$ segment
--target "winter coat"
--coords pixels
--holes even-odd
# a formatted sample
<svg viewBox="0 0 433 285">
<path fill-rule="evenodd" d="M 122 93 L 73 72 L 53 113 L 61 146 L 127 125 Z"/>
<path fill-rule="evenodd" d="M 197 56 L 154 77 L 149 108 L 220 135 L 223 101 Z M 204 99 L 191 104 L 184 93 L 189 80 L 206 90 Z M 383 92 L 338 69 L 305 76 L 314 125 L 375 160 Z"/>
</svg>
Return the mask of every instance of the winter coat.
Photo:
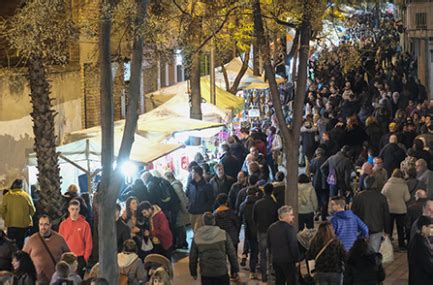
<svg viewBox="0 0 433 285">
<path fill-rule="evenodd" d="M 34 285 L 36 280 L 35 280 L 27 273 L 19 273 L 15 275 L 13 281 L 13 285 Z M 74 285 L 79 285 L 82 283 L 74 283 Z"/>
<path fill-rule="evenodd" d="M 8 239 L 4 233 L 0 231 L 0 271 L 12 271 L 12 263 L 11 265 L 12 258 L 12 254 L 16 252 L 17 248 L 14 242 Z"/>
<path fill-rule="evenodd" d="M 235 142 L 235 143 L 229 145 L 230 151 L 230 152 L 238 161 L 239 162 L 244 160 L 247 153 L 247 152 L 244 146 L 240 143 Z"/>
<path fill-rule="evenodd" d="M 317 128 L 315 127 L 307 128 L 303 125 L 301 128 L 301 136 L 303 151 L 306 156 L 310 159 L 313 157 L 315 149 L 316 149 L 318 143 L 316 139 L 318 133 L 317 132 Z"/>
<path fill-rule="evenodd" d="M 406 155 L 404 149 L 400 148 L 398 144 L 393 143 L 389 143 L 380 151 L 379 155 L 383 160 L 383 167 L 387 170 L 388 176 L 391 176 L 393 170 L 400 167 L 400 163 L 404 160 Z"/>
<path fill-rule="evenodd" d="M 318 201 L 316 193 L 311 184 L 312 183 L 298 183 L 298 213 L 301 214 L 305 214 L 312 213 L 316 210 L 318 209 Z"/>
<path fill-rule="evenodd" d="M 225 152 L 220 158 L 220 163 L 223 164 L 224 168 L 225 174 L 232 177 L 237 177 L 238 172 L 240 171 L 242 166 L 241 161 L 240 161 L 233 155 L 228 152 Z"/>
<path fill-rule="evenodd" d="M 406 180 L 407 186 L 408 184 L 408 189 L 411 196 L 411 200 L 410 201 L 413 201 L 415 198 L 415 194 L 417 190 L 421 189 L 426 190 L 426 184 L 422 181 L 418 179 L 414 178 L 410 178 Z M 411 202 L 407 202 L 409 203 Z"/>
<path fill-rule="evenodd" d="M 220 205 L 213 213 L 215 217 L 216 226 L 220 226 L 219 227 L 227 232 L 232 240 L 234 246 L 235 246 L 239 243 L 239 239 L 240 223 L 239 218 L 232 209 L 224 205 Z"/>
<path fill-rule="evenodd" d="M 291 225 L 285 222 L 281 221 L 277 221 L 270 226 L 267 232 L 267 242 L 268 248 L 272 257 L 272 262 L 277 263 L 294 263 L 298 261 L 300 257 L 299 249 L 298 244 L 295 228 Z"/>
<path fill-rule="evenodd" d="M 310 173 L 313 178 L 312 179 L 312 184 L 314 188 L 316 191 L 321 190 L 328 189 L 328 185 L 326 181 L 327 177 L 325 177 L 322 173 L 320 169 L 327 159 L 327 157 L 325 156 L 318 156 L 311 160 L 310 167 Z"/>
<path fill-rule="evenodd" d="M 277 208 L 279 208 L 285 204 L 285 183 L 284 181 L 282 182 L 274 182 L 272 183 L 274 188 L 273 191 L 273 197 L 274 197 L 277 204 Z"/>
<path fill-rule="evenodd" d="M 373 172 L 372 174 L 375 179 L 377 187 L 377 191 L 381 192 L 388 179 L 388 175 L 386 170 L 383 168 L 375 168 L 377 167 L 373 168 Z"/>
<path fill-rule="evenodd" d="M 253 213 L 253 219 L 257 227 L 257 231 L 261 233 L 266 233 L 270 225 L 276 221 L 277 221 L 278 217 L 277 209 L 277 205 L 273 198 L 269 195 L 265 195 L 264 197 L 256 202 L 254 206 Z"/>
<path fill-rule="evenodd" d="M 382 265 L 382 254 L 371 251 L 364 255 L 360 256 L 351 256 L 347 262 L 344 274 L 344 285 L 378 285 L 385 280 L 385 273 L 384 269 Z"/>
<path fill-rule="evenodd" d="M 231 270 L 236 273 L 239 272 L 239 267 L 237 259 L 237 255 L 231 239 L 228 233 L 216 226 L 212 226 L 204 225 L 197 230 L 193 239 L 189 256 L 189 264 L 190 274 L 193 276 L 197 276 L 197 265 L 200 264 L 200 276 L 215 277 L 228 274 L 227 265 L 227 256 L 229 259 Z"/>
<path fill-rule="evenodd" d="M 427 169 L 422 173 L 418 173 L 417 178 L 426 184 L 427 195 L 429 199 L 433 199 L 433 171 Z"/>
<path fill-rule="evenodd" d="M 253 213 L 254 205 L 258 199 L 255 195 L 249 195 L 243 203 L 241 204 L 239 214 L 245 226 L 245 238 L 248 240 L 256 240 L 257 238 L 257 228 L 253 219 Z"/>
<path fill-rule="evenodd" d="M 219 194 L 223 193 L 228 194 L 232 185 L 236 182 L 236 180 L 230 176 L 225 175 L 224 177 L 220 179 L 216 174 L 209 182 L 212 188 L 214 196 L 215 197 Z"/>
<path fill-rule="evenodd" d="M 384 231 L 389 234 L 390 230 L 389 228 L 390 220 L 388 203 L 386 197 L 379 192 L 375 189 L 366 189 L 366 190 L 355 195 L 351 208 L 354 214 L 358 216 L 368 227 L 370 234 L 374 233 L 378 233 Z"/>
<path fill-rule="evenodd" d="M 345 145 L 348 145 L 352 147 L 361 147 L 364 141 L 368 141 L 369 138 L 363 128 L 357 125 L 354 125 L 353 128 L 349 129 L 346 130 L 345 137 L 344 136 Z"/>
<path fill-rule="evenodd" d="M 147 187 L 149 194 L 149 202 L 157 205 L 166 213 L 168 218 L 176 217 L 179 209 L 180 203 L 178 196 L 173 188 L 170 183 L 165 179 L 159 177 L 151 176 L 147 182 Z"/>
<path fill-rule="evenodd" d="M 335 213 L 331 218 L 331 222 L 334 228 L 335 233 L 340 240 L 343 244 L 346 251 L 349 251 L 359 235 L 367 237 L 369 233 L 367 225 L 357 216 L 350 210 L 340 211 Z"/>
<path fill-rule="evenodd" d="M 210 185 L 203 179 L 202 179 L 197 183 L 193 180 L 187 184 L 186 194 L 189 200 L 188 203 L 188 209 L 189 213 L 194 215 L 201 214 L 208 211 L 212 211 L 213 204 L 214 200 L 214 196 L 213 191 Z"/>
<path fill-rule="evenodd" d="M 378 140 L 382 135 L 382 133 L 380 128 L 376 123 L 371 125 L 370 125 L 365 128 L 365 131 L 368 137 L 369 146 L 373 147 L 373 148 L 378 150 L 380 145 L 380 140 Z"/>
<path fill-rule="evenodd" d="M 408 250 L 409 274 L 409 285 L 431 285 L 433 278 L 433 251 L 431 247 L 430 243 L 427 238 L 423 236 L 419 233 L 416 233 L 414 237 L 411 239 Z"/>
<path fill-rule="evenodd" d="M 382 194 L 386 197 L 389 206 L 389 210 L 391 214 L 405 214 L 407 211 L 406 202 L 410 200 L 410 196 L 409 192 L 408 187 L 404 179 L 401 178 L 391 177 L 388 181 L 384 186 L 382 190 Z"/>
<path fill-rule="evenodd" d="M 128 198 L 133 196 L 137 198 L 139 202 L 146 201 L 150 199 L 147 187 L 141 182 L 133 182 L 135 183 L 131 185 L 124 189 L 121 193 L 118 199 L 122 202 L 126 201 Z"/>
<path fill-rule="evenodd" d="M 307 251 L 306 256 L 307 260 L 311 260 L 315 260 L 315 268 L 315 272 L 328 273 L 343 273 L 343 267 L 346 257 L 346 253 L 344 248 L 340 240 L 336 239 L 330 243 L 320 256 L 316 260 L 315 259 L 318 254 L 326 244 L 320 239 L 313 239 L 309 248 Z"/>
<path fill-rule="evenodd" d="M 137 254 L 133 253 L 122 252 L 117 255 L 118 259 L 119 273 L 128 276 L 128 284 L 134 285 L 137 284 L 141 284 L 141 282 L 146 281 L 147 274 L 144 267 L 142 260 L 138 256 Z"/>
<path fill-rule="evenodd" d="M 153 205 L 153 211 L 152 215 L 149 220 L 150 224 L 150 235 L 154 244 L 161 244 L 164 250 L 168 250 L 172 246 L 173 242 L 173 238 L 172 233 L 170 229 L 169 222 L 166 216 L 162 211 L 160 207 L 156 205 Z"/>
<path fill-rule="evenodd" d="M 76 285 L 81 285 L 82 283 L 82 278 L 75 272 L 70 272 L 69 276 L 65 279 L 64 278 L 60 278 L 57 272 L 57 270 L 53 275 L 50 283 L 51 285 L 58 284 L 64 284 L 61 282 L 66 280 L 72 282 L 71 284 Z"/>
<path fill-rule="evenodd" d="M 411 229 L 414 224 L 415 221 L 422 215 L 423 207 L 425 203 L 428 199 L 426 198 L 421 198 L 415 201 L 407 207 L 407 219 L 406 217 L 407 224 L 406 224 L 408 229 Z"/>
<path fill-rule="evenodd" d="M 238 210 L 236 202 L 239 191 L 244 188 L 248 186 L 247 185 L 243 185 L 238 182 L 235 182 L 231 187 L 228 195 L 229 201 L 229 205 L 231 209 L 235 210 L 236 213 Z"/>
<path fill-rule="evenodd" d="M 176 226 L 179 227 L 184 226 L 190 223 L 190 215 L 188 212 L 187 208 L 188 202 L 188 198 L 184 192 L 182 183 L 178 180 L 172 180 L 171 184 L 177 195 L 179 199 L 180 203 L 180 205 L 176 220 Z"/>
<path fill-rule="evenodd" d="M 73 253 L 77 256 L 83 256 L 87 262 L 92 252 L 92 246 L 93 248 L 92 240 L 92 236 L 90 226 L 81 214 L 75 222 L 69 217 L 61 223 L 59 228 L 59 232 L 64 238 L 69 247 Z"/>
<path fill-rule="evenodd" d="M 117 244 L 118 252 L 121 252 L 123 249 L 123 245 L 124 241 L 131 238 L 131 235 L 130 228 L 120 217 L 116 222 L 116 230 Z"/>
<path fill-rule="evenodd" d="M 0 214 L 3 218 L 5 222 L 6 227 L 26 228 L 32 226 L 32 216 L 36 210 L 34 206 L 31 198 L 29 194 L 22 189 L 12 189 L 3 196 L 2 204 L 1 202 L 0 207 Z"/>
<path fill-rule="evenodd" d="M 327 179 L 331 169 L 334 169 L 335 171 L 337 186 L 340 189 L 344 191 L 351 191 L 351 174 L 354 169 L 353 165 L 349 158 L 346 157 L 341 151 L 336 154 L 330 157 L 322 164 L 321 169 L 322 174 Z"/>
</svg>

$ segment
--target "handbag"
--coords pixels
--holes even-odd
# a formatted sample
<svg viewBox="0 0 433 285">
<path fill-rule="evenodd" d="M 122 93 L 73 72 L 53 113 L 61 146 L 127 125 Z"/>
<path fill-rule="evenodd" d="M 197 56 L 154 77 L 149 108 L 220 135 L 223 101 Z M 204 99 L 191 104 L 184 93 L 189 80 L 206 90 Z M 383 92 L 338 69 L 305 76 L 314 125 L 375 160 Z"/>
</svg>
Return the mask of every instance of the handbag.
<svg viewBox="0 0 433 285">
<path fill-rule="evenodd" d="M 315 260 L 309 260 L 307 261 L 309 270 L 313 273 L 315 272 L 315 264 L 318 259 L 324 252 L 328 247 L 334 240 L 335 239 L 330 239 L 322 248 L 319 252 L 314 259 Z"/>
<path fill-rule="evenodd" d="M 307 260 L 305 259 L 307 271 L 307 274 L 303 275 L 301 271 L 301 263 L 298 264 L 299 281 L 301 285 L 315 285 L 315 282 L 310 270 L 309 265 Z"/>
</svg>

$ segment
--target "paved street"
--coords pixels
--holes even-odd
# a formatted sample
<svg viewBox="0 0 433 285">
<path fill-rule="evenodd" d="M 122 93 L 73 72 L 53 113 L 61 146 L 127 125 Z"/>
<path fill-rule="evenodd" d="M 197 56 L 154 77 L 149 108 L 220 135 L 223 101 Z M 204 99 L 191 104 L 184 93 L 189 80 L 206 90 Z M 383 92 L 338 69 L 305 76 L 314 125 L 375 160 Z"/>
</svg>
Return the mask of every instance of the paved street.
<svg viewBox="0 0 433 285">
<path fill-rule="evenodd" d="M 384 285 L 406 285 L 408 282 L 408 273 L 407 256 L 406 252 L 400 252 L 396 251 L 394 254 L 396 259 L 392 263 L 385 265 L 386 277 Z M 200 284 L 199 280 L 194 281 L 189 274 L 187 252 L 183 251 L 182 253 L 177 253 L 175 257 L 181 257 L 178 261 L 174 263 L 174 270 L 175 274 L 174 283 L 176 285 L 198 285 Z M 247 267 L 242 267 L 240 275 L 240 284 L 257 285 L 261 285 L 266 284 L 256 280 L 248 280 L 249 271 Z M 191 231 L 189 231 L 188 236 L 189 240 L 191 237 Z M 239 248 L 243 248 L 240 245 Z"/>
</svg>

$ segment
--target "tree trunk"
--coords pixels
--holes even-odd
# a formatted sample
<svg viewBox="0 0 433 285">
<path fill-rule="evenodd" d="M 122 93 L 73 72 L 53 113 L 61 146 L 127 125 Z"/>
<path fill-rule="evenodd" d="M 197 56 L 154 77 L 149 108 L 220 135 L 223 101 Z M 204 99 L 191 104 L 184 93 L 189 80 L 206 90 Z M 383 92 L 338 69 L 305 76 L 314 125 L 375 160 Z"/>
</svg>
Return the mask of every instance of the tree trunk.
<svg viewBox="0 0 433 285">
<path fill-rule="evenodd" d="M 232 86 L 228 91 L 233 94 L 236 94 L 238 90 L 239 85 L 242 78 L 245 74 L 248 69 L 248 64 L 250 57 L 249 51 L 245 53 L 245 58 L 243 61 L 241 68 L 234 81 Z"/>
<path fill-rule="evenodd" d="M 200 77 L 200 53 L 201 52 L 197 51 L 191 56 L 190 75 L 191 98 L 190 118 L 195 119 L 202 120 L 201 102 L 202 100 L 201 96 Z"/>
<path fill-rule="evenodd" d="M 283 144 L 283 148 L 286 158 L 286 177 L 285 204 L 293 207 L 293 211 L 295 215 L 295 221 L 294 225 L 297 229 L 298 197 L 298 187 L 297 183 L 298 179 L 298 156 L 300 129 L 302 122 L 302 117 L 304 97 L 306 87 L 308 54 L 309 48 L 309 42 L 311 35 L 311 27 L 308 13 L 305 8 L 302 24 L 300 28 L 301 44 L 297 85 L 294 103 L 293 121 L 290 129 L 287 128 L 277 85 L 275 78 L 275 73 L 271 61 L 269 43 L 265 35 L 264 30 L 260 4 L 260 0 L 255 0 L 253 7 L 254 23 L 255 34 L 264 60 L 265 73 L 269 83 L 273 104 L 278 122 Z"/>
<path fill-rule="evenodd" d="M 258 76 L 260 76 L 260 61 L 259 56 L 260 48 L 257 40 L 253 42 L 253 75 Z"/>
<path fill-rule="evenodd" d="M 54 118 L 56 114 L 52 107 L 50 96 L 50 88 L 45 68 L 41 56 L 35 56 L 29 62 L 28 70 L 29 74 L 30 94 L 32 106 L 32 111 L 31 115 L 33 122 L 33 130 L 35 138 L 34 148 L 37 158 L 38 182 L 41 190 L 40 197 L 40 205 L 43 212 L 49 214 L 54 220 L 53 222 L 56 226 L 60 221 L 60 217 L 62 216 L 63 202 L 60 189 L 61 181 L 58 154 L 56 151 L 56 142 Z"/>
<path fill-rule="evenodd" d="M 111 180 L 113 173 L 114 151 L 114 122 L 113 87 L 110 46 L 110 37 L 112 21 L 110 12 L 112 1 L 108 0 L 104 0 L 102 4 L 99 41 L 101 83 L 100 81 L 101 95 L 101 116 L 102 146 L 101 156 L 102 166 L 102 177 L 99 191 L 97 197 L 98 219 L 99 250 L 100 275 L 110 281 L 110 284 L 117 284 L 118 274 L 117 255 L 115 251 L 117 246 L 115 224 L 113 212 L 115 205 L 115 196 L 111 189 Z"/>
<path fill-rule="evenodd" d="M 226 68 L 225 68 L 224 64 L 222 65 L 221 66 L 223 75 L 226 88 L 227 91 L 230 90 L 230 84 Z"/>
</svg>

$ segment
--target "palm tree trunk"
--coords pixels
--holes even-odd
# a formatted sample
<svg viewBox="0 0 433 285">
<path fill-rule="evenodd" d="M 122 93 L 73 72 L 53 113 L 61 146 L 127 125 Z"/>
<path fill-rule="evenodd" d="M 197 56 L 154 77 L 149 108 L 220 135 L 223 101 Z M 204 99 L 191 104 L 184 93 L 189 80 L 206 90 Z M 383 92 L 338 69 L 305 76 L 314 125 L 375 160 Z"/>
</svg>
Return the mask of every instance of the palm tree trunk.
<svg viewBox="0 0 433 285">
<path fill-rule="evenodd" d="M 41 56 L 34 56 L 29 62 L 28 70 L 31 93 L 30 94 L 32 106 L 32 111 L 31 115 L 33 122 L 33 130 L 35 138 L 34 150 L 37 157 L 38 181 L 41 191 L 40 205 L 43 212 L 51 216 L 54 220 L 55 225 L 60 222 L 59 218 L 62 216 L 63 202 L 60 189 L 61 181 L 58 154 L 56 151 L 56 142 L 54 118 L 56 113 L 52 108 L 51 100 L 49 96 L 50 92 L 46 71 Z"/>
</svg>

